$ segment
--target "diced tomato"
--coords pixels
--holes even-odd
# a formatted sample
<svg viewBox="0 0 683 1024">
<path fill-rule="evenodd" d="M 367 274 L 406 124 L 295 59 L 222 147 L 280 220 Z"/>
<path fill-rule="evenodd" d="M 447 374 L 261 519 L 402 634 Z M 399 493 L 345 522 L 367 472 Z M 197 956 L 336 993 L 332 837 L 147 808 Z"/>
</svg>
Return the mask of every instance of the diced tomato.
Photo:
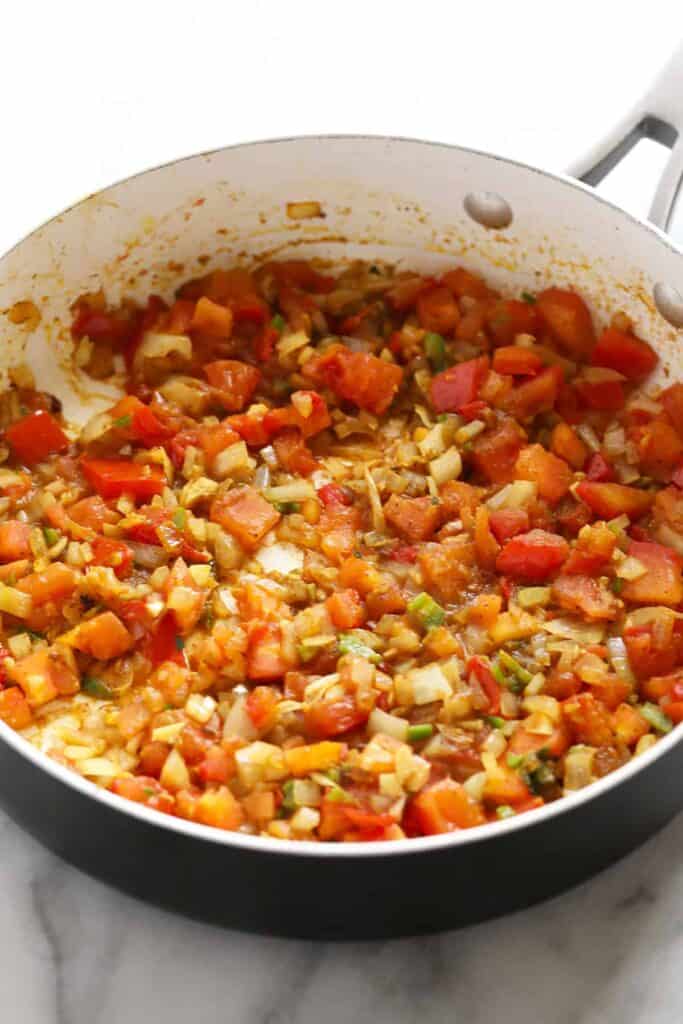
<svg viewBox="0 0 683 1024">
<path fill-rule="evenodd" d="M 451 271 L 446 272 L 441 279 L 441 283 L 445 286 L 459 298 L 466 296 L 480 300 L 488 298 L 489 294 L 489 289 L 484 279 L 462 267 L 459 267 Z"/>
<path fill-rule="evenodd" d="M 666 421 L 662 419 L 654 419 L 642 427 L 630 432 L 638 444 L 641 472 L 661 481 L 668 481 L 671 477 L 672 473 L 683 458 L 683 441 L 679 436 L 676 430 Z"/>
<path fill-rule="evenodd" d="M 394 548 L 391 549 L 387 557 L 392 561 L 405 564 L 414 564 L 417 559 L 418 550 L 416 546 L 410 545 L 397 544 Z"/>
<path fill-rule="evenodd" d="M 107 342 L 113 346 L 118 347 L 129 338 L 136 325 L 135 319 L 126 314 L 108 312 L 81 298 L 72 309 L 74 316 L 71 329 L 71 334 L 75 341 L 87 336 L 92 341 Z"/>
<path fill-rule="evenodd" d="M 612 726 L 618 740 L 628 746 L 634 746 L 639 739 L 649 731 L 650 727 L 648 723 L 637 710 L 628 704 L 622 703 L 612 712 Z"/>
<path fill-rule="evenodd" d="M 0 562 L 6 563 L 25 558 L 30 558 L 32 553 L 29 541 L 31 530 L 30 524 L 17 520 L 11 520 L 0 524 Z"/>
<path fill-rule="evenodd" d="M 653 677 L 667 675 L 683 662 L 683 626 L 677 621 L 673 630 L 661 630 L 653 625 L 625 628 L 623 636 L 631 667 L 637 678 L 642 681 Z"/>
<path fill-rule="evenodd" d="M 616 412 L 623 408 L 625 401 L 625 395 L 621 380 L 588 380 L 584 378 L 577 378 L 574 382 L 574 389 L 586 407 L 593 410 Z"/>
<path fill-rule="evenodd" d="M 118 657 L 127 651 L 133 644 L 133 638 L 118 617 L 112 611 L 106 611 L 80 624 L 73 632 L 73 638 L 69 642 L 79 650 L 99 660 L 107 660 Z"/>
<path fill-rule="evenodd" d="M 511 391 L 505 401 L 505 410 L 517 420 L 525 420 L 530 419 L 542 412 L 546 412 L 552 410 L 558 397 L 564 381 L 563 372 L 559 366 L 551 366 L 543 370 L 536 376 L 525 381 Z"/>
<path fill-rule="evenodd" d="M 528 731 L 523 725 L 518 726 L 512 735 L 508 744 L 508 752 L 514 754 L 521 754 L 536 753 L 542 750 L 552 757 L 561 757 L 567 750 L 571 742 L 571 736 L 565 724 L 561 722 L 550 734 L 539 734 Z"/>
<path fill-rule="evenodd" d="M 524 438 L 518 426 L 513 420 L 507 418 L 495 428 L 477 437 L 473 443 L 471 457 L 474 468 L 490 483 L 506 483 L 514 479 L 515 466 Z"/>
<path fill-rule="evenodd" d="M 505 374 L 527 376 L 533 376 L 542 369 L 543 363 L 539 356 L 531 350 L 520 345 L 501 346 L 496 349 L 493 356 L 493 369 L 500 374 Z"/>
<path fill-rule="evenodd" d="M 345 631 L 362 626 L 366 619 L 365 607 L 357 590 L 349 588 L 337 591 L 327 598 L 326 606 L 332 622 L 336 629 Z"/>
<path fill-rule="evenodd" d="M 369 715 L 369 710 L 358 706 L 354 697 L 349 695 L 332 701 L 317 701 L 304 708 L 304 727 L 307 734 L 314 738 L 323 739 L 344 734 L 360 725 L 364 724 Z"/>
<path fill-rule="evenodd" d="M 532 796 L 531 791 L 518 773 L 507 765 L 506 760 L 500 759 L 495 774 L 487 773 L 487 779 L 485 783 L 483 796 L 485 803 L 497 805 L 512 805 L 525 804 Z"/>
<path fill-rule="evenodd" d="M 498 715 L 500 711 L 500 702 L 501 690 L 500 686 L 496 680 L 487 661 L 482 657 L 478 656 L 474 656 L 469 659 L 467 666 L 468 673 L 472 673 L 481 687 L 489 702 L 488 714 L 493 715 Z"/>
<path fill-rule="evenodd" d="M 427 330 L 444 335 L 449 334 L 457 324 L 460 319 L 460 313 L 458 305 L 451 292 L 447 287 L 439 286 L 422 293 L 417 299 L 416 310 L 420 325 Z"/>
<path fill-rule="evenodd" d="M 226 339 L 231 336 L 233 325 L 233 313 L 231 309 L 217 303 L 205 296 L 201 296 L 197 301 L 192 318 L 188 326 L 189 331 L 198 331 L 211 338 Z"/>
<path fill-rule="evenodd" d="M 490 512 L 489 517 L 490 527 L 498 542 L 502 544 L 516 535 L 529 531 L 529 517 L 527 511 L 521 509 L 501 509 Z"/>
<path fill-rule="evenodd" d="M 360 511 L 357 507 L 332 504 L 328 504 L 323 508 L 318 524 L 318 528 L 321 539 L 321 549 L 324 555 L 334 563 L 339 563 L 350 556 L 356 547 L 356 532 L 360 524 Z"/>
<path fill-rule="evenodd" d="M 137 802 L 164 813 L 173 814 L 175 806 L 175 801 L 172 795 L 165 790 L 155 778 L 148 776 L 128 777 L 122 776 L 113 780 L 109 787 L 112 792 L 123 798 Z"/>
<path fill-rule="evenodd" d="M 5 438 L 17 459 L 25 465 L 32 466 L 42 461 L 52 454 L 64 451 L 69 445 L 68 438 L 52 415 L 42 410 L 38 410 L 7 427 L 5 431 Z"/>
<path fill-rule="evenodd" d="M 464 589 L 472 574 L 472 568 L 476 563 L 475 546 L 465 533 L 459 536 L 447 538 L 442 543 L 427 543 L 420 548 L 418 558 L 426 590 L 440 599 L 449 602 L 458 600 L 462 595 Z"/>
<path fill-rule="evenodd" d="M 433 287 L 435 283 L 433 279 L 415 276 L 399 279 L 385 294 L 386 299 L 396 311 L 405 311 L 414 307 L 420 295 L 425 291 Z"/>
<path fill-rule="evenodd" d="M 133 561 L 133 553 L 131 549 L 125 542 L 98 536 L 92 543 L 94 564 L 106 566 L 113 568 L 118 578 L 123 579 L 130 573 Z"/>
<path fill-rule="evenodd" d="M 615 483 L 599 483 L 588 481 L 581 481 L 575 488 L 576 495 L 596 514 L 605 519 L 612 519 L 624 514 L 628 515 L 630 519 L 638 519 L 648 511 L 653 501 L 653 495 L 646 491 Z"/>
<path fill-rule="evenodd" d="M 545 326 L 557 342 L 575 359 L 585 359 L 590 353 L 596 339 L 591 314 L 583 299 L 572 291 L 553 287 L 538 293 L 536 307 Z"/>
<path fill-rule="evenodd" d="M 258 681 L 265 680 L 273 680 L 283 677 L 286 671 L 291 667 L 284 659 L 281 645 L 281 630 L 278 624 L 270 622 L 263 623 L 258 621 L 250 624 L 248 635 L 247 658 L 247 675 L 250 680 Z"/>
<path fill-rule="evenodd" d="M 290 406 L 277 408 L 266 412 L 263 418 L 263 426 L 269 439 L 283 430 L 292 427 L 298 429 L 304 438 L 309 438 L 328 427 L 331 421 L 325 400 L 315 391 L 297 391 L 292 394 L 292 402 Z"/>
<path fill-rule="evenodd" d="M 204 365 L 204 371 L 209 384 L 219 392 L 221 404 L 228 412 L 239 412 L 248 405 L 261 379 L 261 373 L 257 368 L 237 360 L 228 359 L 215 361 Z"/>
<path fill-rule="evenodd" d="M 246 710 L 255 728 L 262 732 L 266 732 L 276 723 L 276 711 L 280 698 L 278 691 L 272 687 L 266 686 L 256 686 L 248 695 L 246 701 Z"/>
<path fill-rule="evenodd" d="M 489 357 L 483 356 L 453 366 L 433 377 L 430 384 L 432 405 L 437 412 L 457 412 L 460 408 L 477 399 L 480 388 L 489 369 Z"/>
<path fill-rule="evenodd" d="M 611 745 L 614 741 L 614 731 L 610 714 L 600 701 L 591 693 L 580 693 L 561 702 L 564 716 L 574 735 L 579 742 L 598 747 Z"/>
<path fill-rule="evenodd" d="M 416 822 L 420 832 L 425 835 L 443 834 L 465 828 L 474 827 L 485 823 L 486 819 L 482 806 L 470 796 L 463 786 L 451 779 L 446 778 L 422 790 L 413 800 L 410 806 L 410 811 Z"/>
<path fill-rule="evenodd" d="M 287 428 L 276 436 L 273 441 L 273 446 L 280 464 L 287 472 L 303 476 L 309 476 L 318 466 L 318 462 L 303 438 L 299 430 L 295 428 Z"/>
<path fill-rule="evenodd" d="M 25 695 L 18 686 L 13 686 L 0 690 L 0 719 L 15 730 L 21 730 L 31 724 L 33 717 L 31 708 Z"/>
<path fill-rule="evenodd" d="M 288 260 L 286 261 L 275 261 L 265 264 L 262 269 L 266 273 L 272 274 L 278 284 L 284 284 L 316 294 L 327 294 L 335 288 L 336 282 L 333 276 L 320 274 L 307 260 Z"/>
<path fill-rule="evenodd" d="M 132 395 L 125 395 L 110 411 L 115 426 L 127 440 L 136 441 L 147 447 L 151 447 L 161 444 L 171 436 L 172 431 L 161 422 L 148 406 Z"/>
<path fill-rule="evenodd" d="M 563 422 L 554 427 L 551 437 L 551 449 L 557 456 L 565 460 L 573 469 L 578 470 L 582 469 L 589 454 L 588 448 L 570 425 Z"/>
<path fill-rule="evenodd" d="M 494 302 L 487 311 L 486 318 L 487 326 L 496 344 L 508 346 L 512 345 L 517 335 L 522 334 L 537 335 L 539 326 L 539 320 L 535 305 L 518 300 L 508 300 L 502 299 Z"/>
<path fill-rule="evenodd" d="M 352 502 L 352 496 L 340 486 L 334 483 L 330 483 L 322 486 L 317 493 L 319 498 L 325 506 L 349 506 Z"/>
<path fill-rule="evenodd" d="M 471 422 L 476 419 L 481 419 L 486 418 L 487 411 L 490 411 L 490 406 L 485 402 L 481 400 L 476 400 L 467 403 L 459 407 L 459 415 L 467 422 Z"/>
<path fill-rule="evenodd" d="M 80 500 L 69 507 L 68 518 L 82 526 L 97 532 L 101 531 L 104 524 L 116 522 L 118 518 L 117 513 L 110 509 L 99 496 L 92 496 Z"/>
<path fill-rule="evenodd" d="M 534 529 L 527 533 L 518 535 L 507 542 L 497 559 L 496 567 L 499 572 L 519 580 L 531 582 L 543 582 L 555 574 L 567 557 L 569 550 L 567 542 L 561 536 L 539 529 Z"/>
<path fill-rule="evenodd" d="M 92 487 L 104 498 L 115 498 L 128 493 L 136 500 L 147 499 L 162 492 L 166 483 L 164 472 L 160 467 L 127 461 L 120 459 L 90 459 L 83 457 L 80 462 L 84 475 Z"/>
<path fill-rule="evenodd" d="M 611 466 L 599 452 L 595 452 L 589 458 L 585 467 L 586 479 L 595 482 L 611 482 L 615 481 L 615 475 Z"/>
<path fill-rule="evenodd" d="M 591 682 L 591 688 L 596 697 L 608 710 L 613 711 L 632 694 L 632 688 L 630 684 L 615 674 L 607 672 L 604 676 Z"/>
<path fill-rule="evenodd" d="M 69 598 L 76 588 L 76 577 L 73 569 L 60 562 L 53 562 L 43 571 L 32 574 L 24 578 L 17 583 L 17 588 L 31 597 L 34 607 L 52 603 L 60 603 Z"/>
<path fill-rule="evenodd" d="M 617 617 L 620 606 L 614 595 L 596 580 L 588 576 L 575 574 L 561 575 L 553 582 L 552 593 L 553 597 L 561 607 L 568 611 L 580 614 L 591 620 L 609 620 Z"/>
<path fill-rule="evenodd" d="M 411 543 L 416 543 L 427 540 L 434 534 L 439 525 L 440 519 L 440 508 L 429 496 L 412 498 L 393 494 L 384 507 L 384 512 L 387 522 L 403 537 Z"/>
<path fill-rule="evenodd" d="M 260 544 L 262 539 L 281 519 L 280 513 L 253 488 L 248 486 L 239 486 L 225 493 L 213 501 L 210 511 L 211 520 L 218 523 L 234 536 L 248 550 L 255 550 Z"/>
<path fill-rule="evenodd" d="M 622 374 L 630 380 L 639 381 L 648 375 L 655 367 L 658 361 L 657 355 L 647 343 L 633 334 L 610 327 L 603 331 L 594 348 L 591 361 L 594 365 L 612 369 Z"/>
<path fill-rule="evenodd" d="M 384 414 L 395 398 L 403 379 L 403 371 L 400 366 L 367 353 L 354 352 L 342 345 L 333 345 L 320 356 L 315 356 L 304 364 L 303 375 L 317 384 L 327 386 L 339 397 L 377 415 Z"/>
<path fill-rule="evenodd" d="M 80 691 L 80 684 L 78 676 L 64 660 L 53 648 L 43 648 L 7 666 L 7 673 L 11 681 L 19 685 L 23 691 L 31 707 L 39 707 L 61 695 L 68 696 Z"/>
<path fill-rule="evenodd" d="M 660 396 L 660 400 L 664 407 L 666 413 L 679 435 L 683 438 L 683 383 L 676 383 L 664 390 Z"/>
<path fill-rule="evenodd" d="M 630 541 L 627 553 L 641 563 L 646 569 L 646 574 L 637 579 L 626 581 L 621 593 L 623 600 L 639 604 L 667 605 L 674 606 L 683 601 L 683 560 L 677 552 L 662 545 L 652 542 Z"/>
<path fill-rule="evenodd" d="M 213 745 L 208 748 L 205 758 L 197 765 L 197 773 L 203 783 L 226 783 L 235 773 L 234 757 L 229 752 L 219 745 Z"/>
<path fill-rule="evenodd" d="M 515 468 L 515 478 L 534 482 L 537 486 L 539 496 L 552 504 L 556 504 L 567 492 L 572 481 L 572 473 L 566 462 L 547 450 L 540 444 L 527 445 L 520 451 Z"/>
<path fill-rule="evenodd" d="M 174 611 L 166 611 L 161 618 L 155 630 L 148 639 L 144 649 L 144 654 L 152 663 L 154 668 L 166 661 L 171 661 L 181 665 L 185 664 L 185 658 Z"/>
</svg>

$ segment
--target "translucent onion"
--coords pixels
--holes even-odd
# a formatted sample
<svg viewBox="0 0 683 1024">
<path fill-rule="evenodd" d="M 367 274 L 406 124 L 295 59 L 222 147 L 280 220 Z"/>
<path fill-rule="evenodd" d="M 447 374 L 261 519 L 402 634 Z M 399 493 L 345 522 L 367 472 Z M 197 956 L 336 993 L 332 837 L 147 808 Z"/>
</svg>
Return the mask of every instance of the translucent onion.
<svg viewBox="0 0 683 1024">
<path fill-rule="evenodd" d="M 286 484 L 273 487 L 266 488 L 263 493 L 266 499 L 274 503 L 302 502 L 310 498 L 316 498 L 316 493 L 313 484 L 307 480 L 299 479 Z"/>
<path fill-rule="evenodd" d="M 537 485 L 530 481 L 519 480 L 508 484 L 487 500 L 486 504 L 490 509 L 495 510 L 513 508 L 521 508 L 535 500 L 537 493 Z"/>
<path fill-rule="evenodd" d="M 437 485 L 440 486 L 449 481 L 457 478 L 460 474 L 462 470 L 462 462 L 460 454 L 457 448 L 452 447 L 442 455 L 430 462 L 429 465 L 430 475 Z"/>
<path fill-rule="evenodd" d="M 170 557 L 168 552 L 160 545 L 151 545 L 133 541 L 127 539 L 126 543 L 133 553 L 135 563 L 140 566 L 147 569 L 153 570 L 167 563 Z"/>
<path fill-rule="evenodd" d="M 578 745 L 571 748 L 567 754 L 565 760 L 564 785 L 565 790 L 574 791 L 585 787 L 593 781 L 592 766 L 596 748 L 584 745 Z"/>
<path fill-rule="evenodd" d="M 552 635 L 571 640 L 584 645 L 601 644 L 605 634 L 605 626 L 600 624 L 583 622 L 579 620 L 566 617 L 559 617 L 541 623 L 541 628 Z"/>
<path fill-rule="evenodd" d="M 378 734 L 388 735 L 401 742 L 405 742 L 407 737 L 409 725 L 406 720 L 398 716 L 392 715 L 376 707 L 371 713 L 368 720 L 368 731 L 371 736 Z"/>
<path fill-rule="evenodd" d="M 609 653 L 610 661 L 617 675 L 622 679 L 632 685 L 635 685 L 636 681 L 635 677 L 631 668 L 625 643 L 621 637 L 612 637 L 607 640 L 606 644 Z"/>
</svg>

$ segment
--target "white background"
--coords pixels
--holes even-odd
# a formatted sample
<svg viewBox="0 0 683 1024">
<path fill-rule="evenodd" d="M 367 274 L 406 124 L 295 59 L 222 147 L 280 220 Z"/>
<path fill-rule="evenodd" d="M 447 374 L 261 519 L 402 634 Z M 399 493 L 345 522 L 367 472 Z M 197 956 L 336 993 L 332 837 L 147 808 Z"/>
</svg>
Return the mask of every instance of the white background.
<svg viewBox="0 0 683 1024">
<path fill-rule="evenodd" d="M 683 32 L 683 4 L 651 0 L 646 4 L 576 0 L 571 4 L 523 2 L 461 4 L 454 0 L 348 0 L 335 4 L 319 0 L 248 0 L 84 3 L 67 0 L 45 3 L 11 1 L 3 6 L 0 76 L 3 140 L 0 252 L 54 213 L 100 187 L 136 171 L 189 153 L 240 141 L 298 133 L 355 132 L 398 134 L 454 142 L 494 151 L 560 170 L 634 102 Z M 651 168 L 664 158 L 659 146 L 644 143 L 646 151 L 610 185 L 616 198 L 640 213 L 647 209 Z"/>
</svg>

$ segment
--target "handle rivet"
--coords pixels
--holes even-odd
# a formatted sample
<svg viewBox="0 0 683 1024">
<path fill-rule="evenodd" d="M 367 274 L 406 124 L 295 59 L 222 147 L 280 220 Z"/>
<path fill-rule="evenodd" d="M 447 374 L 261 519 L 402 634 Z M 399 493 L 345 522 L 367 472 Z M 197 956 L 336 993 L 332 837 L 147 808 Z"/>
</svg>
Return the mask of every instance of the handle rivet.
<svg viewBox="0 0 683 1024">
<path fill-rule="evenodd" d="M 683 295 L 680 290 L 670 285 L 660 282 L 654 285 L 653 292 L 653 296 L 656 307 L 658 311 L 666 321 L 676 328 L 683 328 Z"/>
<path fill-rule="evenodd" d="M 512 223 L 513 213 L 510 205 L 499 193 L 484 191 L 468 193 L 464 200 L 464 208 L 472 220 L 486 228 L 501 229 L 508 227 Z"/>
</svg>

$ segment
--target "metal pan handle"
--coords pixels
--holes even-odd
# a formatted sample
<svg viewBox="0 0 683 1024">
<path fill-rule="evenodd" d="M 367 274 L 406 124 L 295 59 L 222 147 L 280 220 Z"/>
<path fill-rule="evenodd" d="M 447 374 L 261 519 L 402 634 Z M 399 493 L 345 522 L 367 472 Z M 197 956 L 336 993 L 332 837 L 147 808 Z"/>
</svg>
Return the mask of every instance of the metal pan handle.
<svg viewBox="0 0 683 1024">
<path fill-rule="evenodd" d="M 682 41 L 648 90 L 623 119 L 604 137 L 568 168 L 568 173 L 593 186 L 597 185 L 628 153 L 641 138 L 650 138 L 672 149 L 665 168 L 657 185 L 648 216 L 651 221 L 663 230 L 667 230 L 679 190 L 683 181 L 683 43 Z"/>
</svg>

